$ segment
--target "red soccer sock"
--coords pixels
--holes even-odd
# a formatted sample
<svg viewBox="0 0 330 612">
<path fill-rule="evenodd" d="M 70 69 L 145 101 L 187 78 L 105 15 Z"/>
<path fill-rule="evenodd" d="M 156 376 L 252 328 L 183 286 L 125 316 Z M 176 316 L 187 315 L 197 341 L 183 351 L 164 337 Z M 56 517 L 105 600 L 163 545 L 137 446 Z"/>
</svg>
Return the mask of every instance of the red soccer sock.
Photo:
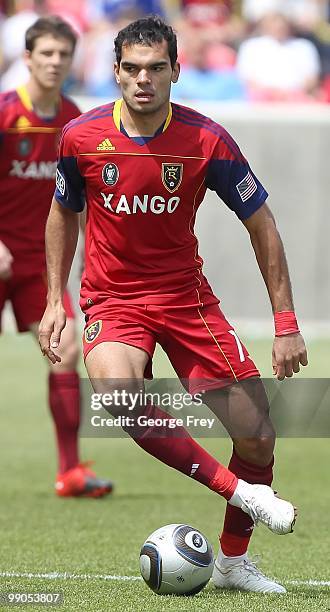
<svg viewBox="0 0 330 612">
<path fill-rule="evenodd" d="M 80 420 L 80 401 L 79 378 L 77 372 L 57 373 L 52 372 L 49 376 L 49 404 L 55 426 L 58 452 L 59 472 L 63 473 L 79 463 L 78 446 L 78 432 Z"/>
<path fill-rule="evenodd" d="M 151 426 L 144 430 L 142 435 L 133 435 L 135 442 L 147 452 L 167 465 L 197 480 L 228 500 L 232 497 L 237 485 L 237 477 L 228 469 L 222 465 L 193 439 L 184 427 L 177 425 L 173 429 L 155 426 Z M 142 413 L 149 418 L 164 420 L 170 416 L 158 408 L 149 404 Z M 126 432 L 131 433 L 127 427 Z"/>
<path fill-rule="evenodd" d="M 225 517 L 223 531 L 220 537 L 220 543 L 223 554 L 227 556 L 236 556 L 243 555 L 247 550 L 252 533 L 254 524 L 251 518 L 239 508 L 227 504 Z M 237 477 L 246 481 L 252 484 L 258 483 L 270 486 L 273 479 L 273 469 L 274 460 L 266 467 L 255 465 L 243 460 L 233 450 L 233 453 L 228 467 Z"/>
</svg>

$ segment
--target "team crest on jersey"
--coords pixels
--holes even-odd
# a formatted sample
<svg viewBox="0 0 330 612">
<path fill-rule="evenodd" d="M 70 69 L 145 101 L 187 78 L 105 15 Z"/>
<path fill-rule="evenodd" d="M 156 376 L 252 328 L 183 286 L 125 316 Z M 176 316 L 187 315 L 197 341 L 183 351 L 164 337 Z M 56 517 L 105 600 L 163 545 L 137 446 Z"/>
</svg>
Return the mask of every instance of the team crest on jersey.
<svg viewBox="0 0 330 612">
<path fill-rule="evenodd" d="M 24 138 L 19 141 L 18 146 L 19 155 L 22 157 L 25 157 L 29 155 L 32 149 L 32 141 L 28 138 Z"/>
<path fill-rule="evenodd" d="M 168 164 L 170 163 L 162 163 L 162 181 L 167 190 L 171 193 L 177 190 L 181 184 L 183 176 L 183 163 Z"/>
<path fill-rule="evenodd" d="M 85 333 L 85 341 L 88 343 L 92 343 L 99 335 L 102 329 L 102 320 L 98 320 L 86 328 Z"/>
<path fill-rule="evenodd" d="M 119 178 L 119 170 L 115 163 L 108 163 L 103 167 L 102 174 L 102 178 L 104 183 L 109 186 L 112 186 L 116 184 Z"/>
</svg>

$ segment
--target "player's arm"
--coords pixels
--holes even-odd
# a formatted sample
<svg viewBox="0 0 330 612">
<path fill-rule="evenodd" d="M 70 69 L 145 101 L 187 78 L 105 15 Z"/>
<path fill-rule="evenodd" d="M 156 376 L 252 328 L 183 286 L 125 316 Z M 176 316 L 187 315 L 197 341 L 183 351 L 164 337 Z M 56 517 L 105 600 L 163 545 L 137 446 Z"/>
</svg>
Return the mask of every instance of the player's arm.
<svg viewBox="0 0 330 612">
<path fill-rule="evenodd" d="M 276 336 L 273 347 L 273 366 L 274 374 L 281 380 L 299 370 L 299 364 L 307 365 L 307 357 L 305 345 L 302 337 L 299 332 L 294 313 L 291 287 L 284 249 L 272 215 L 265 202 L 269 195 L 252 171 L 246 159 L 242 154 L 237 144 L 222 127 L 220 133 L 210 156 L 207 170 L 205 183 L 208 188 L 216 192 L 223 201 L 237 216 L 244 224 L 249 232 L 260 270 L 266 283 L 274 314 Z M 219 129 L 214 126 L 215 132 Z"/>
<path fill-rule="evenodd" d="M 84 179 L 80 172 L 77 156 L 77 138 L 70 132 L 73 123 L 69 123 L 63 130 L 58 153 L 58 161 L 56 173 L 56 188 L 46 227 L 46 251 L 48 283 L 47 306 L 39 327 L 39 343 L 43 354 L 47 356 L 52 363 L 56 363 L 61 358 L 52 350 L 58 347 L 62 331 L 66 322 L 66 317 L 62 302 L 63 293 L 67 284 L 70 271 L 77 244 L 79 229 L 79 214 L 84 210 L 85 200 Z"/>
<path fill-rule="evenodd" d="M 0 239 L 0 280 L 5 280 L 10 278 L 12 271 L 11 267 L 13 262 L 13 257 L 10 251 Z"/>
<path fill-rule="evenodd" d="M 278 379 L 282 380 L 286 377 L 290 377 L 300 369 L 299 364 L 307 365 L 307 353 L 304 341 L 299 331 L 293 330 L 290 334 L 290 317 L 294 310 L 292 292 L 287 263 L 283 245 L 272 214 L 267 205 L 263 205 L 247 219 L 242 221 L 248 230 L 257 261 L 268 291 L 276 323 L 277 320 L 284 335 L 275 336 L 273 347 L 273 370 Z"/>
<path fill-rule="evenodd" d="M 84 208 L 84 209 L 79 215 L 79 224 L 80 230 L 83 235 L 85 234 L 86 224 L 86 208 Z"/>
<path fill-rule="evenodd" d="M 47 356 L 53 364 L 61 359 L 53 350 L 57 348 L 60 342 L 61 333 L 66 324 L 66 317 L 62 302 L 63 295 L 68 279 L 76 248 L 79 230 L 79 218 L 76 212 L 64 207 L 54 198 L 51 207 L 46 227 L 46 250 L 48 283 L 47 306 L 39 327 L 39 343 L 43 354 Z"/>
</svg>

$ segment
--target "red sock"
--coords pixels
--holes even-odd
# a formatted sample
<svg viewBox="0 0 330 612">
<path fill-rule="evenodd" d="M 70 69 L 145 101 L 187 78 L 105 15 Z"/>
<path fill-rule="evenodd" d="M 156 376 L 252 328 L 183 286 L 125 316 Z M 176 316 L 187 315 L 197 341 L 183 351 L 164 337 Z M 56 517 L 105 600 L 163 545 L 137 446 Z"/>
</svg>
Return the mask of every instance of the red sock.
<svg viewBox="0 0 330 612">
<path fill-rule="evenodd" d="M 220 539 L 221 549 L 225 556 L 236 556 L 243 555 L 247 550 L 254 526 L 252 519 L 248 515 L 238 508 L 227 504 L 223 530 Z M 258 483 L 260 484 L 271 485 L 273 478 L 273 469 L 274 459 L 267 467 L 258 466 L 243 460 L 233 450 L 233 453 L 228 467 L 237 477 L 246 481 L 252 484 Z"/>
<path fill-rule="evenodd" d="M 134 439 L 137 444 L 147 452 L 167 465 L 195 479 L 227 499 L 231 498 L 237 486 L 237 477 L 213 457 L 194 440 L 183 426 L 176 426 L 172 429 L 154 426 L 143 429 L 143 434 L 130 432 L 128 427 L 126 430 Z M 159 418 L 163 420 L 170 416 L 158 408 L 149 404 L 144 409 L 143 414 L 152 419 Z"/>
<path fill-rule="evenodd" d="M 78 449 L 78 432 L 80 420 L 80 402 L 79 377 L 76 372 L 56 373 L 51 372 L 49 376 L 49 404 L 55 426 L 57 440 L 59 472 L 63 473 L 69 469 L 76 466 L 79 462 Z"/>
</svg>

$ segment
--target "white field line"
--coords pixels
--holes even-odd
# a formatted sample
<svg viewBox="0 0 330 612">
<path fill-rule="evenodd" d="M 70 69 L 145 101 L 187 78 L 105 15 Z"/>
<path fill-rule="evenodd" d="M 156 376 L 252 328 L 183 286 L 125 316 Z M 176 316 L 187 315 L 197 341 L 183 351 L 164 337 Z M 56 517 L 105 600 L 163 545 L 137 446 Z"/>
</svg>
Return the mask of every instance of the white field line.
<svg viewBox="0 0 330 612">
<path fill-rule="evenodd" d="M 92 580 L 97 579 L 102 580 L 125 581 L 139 581 L 143 578 L 139 576 L 111 575 L 95 574 L 77 574 L 53 572 L 49 573 L 13 572 L 6 571 L 4 572 L 0 572 L 0 578 L 25 578 L 34 579 L 32 578 L 40 579 L 53 580 L 57 579 L 66 580 Z"/>
<path fill-rule="evenodd" d="M 283 581 L 288 584 L 300 586 L 302 585 L 313 586 L 326 586 L 330 587 L 330 581 L 309 579 L 305 581 L 301 580 L 295 580 Z"/>
<path fill-rule="evenodd" d="M 48 573 L 17 572 L 16 572 L 5 571 L 0 573 L 0 578 L 18 578 L 37 579 L 54 580 L 58 579 L 63 580 L 94 580 L 117 581 L 139 581 L 143 579 L 139 576 L 93 574 L 78 574 L 54 572 Z M 283 581 L 287 584 L 298 586 L 326 586 L 330 587 L 330 581 L 309 579 L 310 580 L 293 580 Z"/>
</svg>

